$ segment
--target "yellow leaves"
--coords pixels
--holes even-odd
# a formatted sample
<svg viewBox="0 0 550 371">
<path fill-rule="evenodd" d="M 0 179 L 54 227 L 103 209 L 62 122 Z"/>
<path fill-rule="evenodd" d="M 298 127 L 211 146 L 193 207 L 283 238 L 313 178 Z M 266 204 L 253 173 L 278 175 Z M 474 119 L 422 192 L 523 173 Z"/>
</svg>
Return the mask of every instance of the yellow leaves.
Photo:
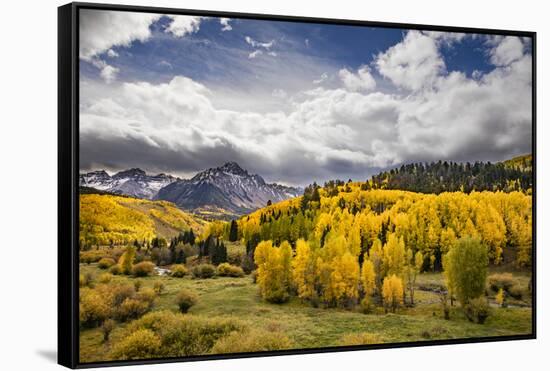
<svg viewBox="0 0 550 371">
<path fill-rule="evenodd" d="M 157 235 L 167 233 L 175 235 L 181 231 L 190 228 L 200 232 L 206 222 L 182 211 L 169 202 L 144 200 L 108 195 L 85 194 L 80 196 L 80 240 L 82 244 L 99 245 L 123 245 L 137 240 L 140 242 L 149 241 Z"/>
<path fill-rule="evenodd" d="M 361 271 L 361 281 L 363 289 L 365 296 L 370 296 L 374 293 L 375 287 L 375 280 L 376 276 L 375 272 L 374 265 L 371 261 L 367 259 L 368 260 L 364 260 L 363 265 Z"/>
<path fill-rule="evenodd" d="M 327 271 L 322 277 L 323 293 L 324 300 L 331 305 L 345 305 L 356 300 L 358 296 L 359 270 L 359 265 L 356 258 L 346 251 L 342 256 L 338 256 L 328 262 L 324 262 L 324 266 Z"/>
<path fill-rule="evenodd" d="M 298 293 L 298 296 L 302 299 L 312 299 L 315 294 L 315 284 L 317 280 L 318 271 L 317 256 L 316 252 L 310 246 L 310 244 L 302 239 L 299 239 L 296 244 L 296 254 L 292 262 L 292 277 Z"/>
<path fill-rule="evenodd" d="M 258 267 L 257 272 L 257 282 L 260 289 L 260 293 L 264 299 L 271 302 L 280 303 L 287 301 L 289 297 L 292 251 L 289 244 L 285 241 L 280 247 L 274 247 L 271 241 L 262 241 L 257 246 L 254 255 L 255 262 Z"/>
<path fill-rule="evenodd" d="M 390 309 L 394 313 L 398 307 L 403 304 L 403 284 L 402 279 L 398 277 L 394 274 L 392 274 L 384 279 L 382 290 L 382 295 L 386 309 L 386 310 Z"/>
<path fill-rule="evenodd" d="M 399 276 L 403 274 L 403 269 L 405 265 L 405 245 L 402 238 L 398 238 L 396 234 L 390 233 L 388 236 L 387 242 L 383 248 L 383 264 L 385 275 L 397 275 Z"/>
</svg>

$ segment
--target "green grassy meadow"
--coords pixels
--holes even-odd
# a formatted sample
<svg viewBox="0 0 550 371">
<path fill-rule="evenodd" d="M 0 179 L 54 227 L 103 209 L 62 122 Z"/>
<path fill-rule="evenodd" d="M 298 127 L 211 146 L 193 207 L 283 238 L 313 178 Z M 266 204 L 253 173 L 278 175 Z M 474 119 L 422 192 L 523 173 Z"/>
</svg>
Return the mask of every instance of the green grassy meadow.
<svg viewBox="0 0 550 371">
<path fill-rule="evenodd" d="M 189 275 L 182 278 L 155 276 L 136 278 L 129 276 L 113 276 L 111 283 L 132 283 L 139 279 L 142 283 L 142 288 L 149 287 L 160 281 L 165 285 L 165 289 L 155 300 L 152 311 L 168 310 L 178 312 L 175 300 L 176 293 L 185 288 L 198 293 L 198 303 L 189 310 L 188 316 L 198 315 L 236 319 L 251 328 L 284 333 L 291 340 L 293 349 L 328 347 L 342 345 L 342 339 L 345 335 L 365 332 L 376 335 L 385 343 L 454 339 L 525 334 L 531 333 L 531 308 L 529 299 L 510 301 L 508 308 L 497 307 L 492 297 L 492 313 L 483 325 L 469 322 L 458 305 L 452 306 L 450 320 L 444 320 L 438 295 L 432 288 L 443 284 L 442 273 L 423 273 L 416 280 L 415 307 L 403 307 L 395 314 L 385 314 L 382 308 L 378 306 L 371 314 L 364 314 L 358 309 L 350 310 L 319 307 L 315 308 L 295 297 L 285 304 L 271 304 L 262 300 L 258 292 L 258 288 L 249 275 L 239 278 L 217 277 L 207 279 L 193 279 Z M 111 347 L 124 336 L 124 329 L 127 323 L 117 323 L 108 341 L 103 342 L 101 328 L 81 329 L 80 338 L 80 362 L 89 362 L 110 360 Z M 104 272 L 94 263 L 80 265 L 80 273 L 96 279 Z M 529 278 L 527 272 L 513 272 L 514 276 L 526 289 Z"/>
</svg>

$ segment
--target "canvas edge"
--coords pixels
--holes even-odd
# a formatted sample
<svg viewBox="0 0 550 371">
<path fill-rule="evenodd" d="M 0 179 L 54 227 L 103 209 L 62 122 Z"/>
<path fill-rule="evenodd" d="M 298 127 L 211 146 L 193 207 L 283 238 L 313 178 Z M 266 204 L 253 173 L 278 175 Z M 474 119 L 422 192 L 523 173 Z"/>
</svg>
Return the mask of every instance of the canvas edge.
<svg viewBox="0 0 550 371">
<path fill-rule="evenodd" d="M 322 18 L 200 10 L 94 3 L 74 2 L 58 7 L 58 363 L 69 368 L 85 368 L 197 361 L 322 353 L 363 350 L 491 342 L 536 339 L 536 296 L 536 111 L 536 32 L 527 31 L 432 25 Z M 78 243 L 78 196 L 77 192 L 78 172 L 78 15 L 79 9 L 88 9 L 180 14 L 185 15 L 219 16 L 239 18 L 312 23 L 334 24 L 429 30 L 435 31 L 494 34 L 528 37 L 532 39 L 532 144 L 533 166 L 533 246 L 532 250 L 533 274 L 532 286 L 533 298 L 532 333 L 519 335 L 392 343 L 371 345 L 283 350 L 278 351 L 208 355 L 123 361 L 114 361 L 79 363 L 78 314 L 78 254 L 76 250 Z M 70 225 L 70 234 L 67 234 L 67 225 Z"/>
</svg>

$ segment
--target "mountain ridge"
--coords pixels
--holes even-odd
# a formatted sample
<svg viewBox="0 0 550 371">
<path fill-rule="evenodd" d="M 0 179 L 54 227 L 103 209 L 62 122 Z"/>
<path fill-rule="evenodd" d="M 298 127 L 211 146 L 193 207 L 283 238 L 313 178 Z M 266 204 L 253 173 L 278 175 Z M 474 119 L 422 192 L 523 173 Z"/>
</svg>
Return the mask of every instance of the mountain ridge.
<svg viewBox="0 0 550 371">
<path fill-rule="evenodd" d="M 155 199 L 170 201 L 183 208 L 202 214 L 225 214 L 230 217 L 243 215 L 266 205 L 268 201 L 276 202 L 299 196 L 301 192 L 299 188 L 285 186 L 275 183 L 267 183 L 259 174 L 251 174 L 246 170 L 242 168 L 235 162 L 228 162 L 221 166 L 204 170 L 188 180 L 180 180 L 168 185 L 159 191 Z"/>
</svg>

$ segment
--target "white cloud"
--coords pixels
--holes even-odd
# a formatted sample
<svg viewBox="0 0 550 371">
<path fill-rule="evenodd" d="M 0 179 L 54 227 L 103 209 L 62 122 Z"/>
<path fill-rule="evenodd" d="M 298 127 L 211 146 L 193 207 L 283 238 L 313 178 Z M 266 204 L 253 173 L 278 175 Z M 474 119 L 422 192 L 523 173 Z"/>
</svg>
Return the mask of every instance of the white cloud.
<svg viewBox="0 0 550 371">
<path fill-rule="evenodd" d="M 164 32 L 170 33 L 177 37 L 183 37 L 190 34 L 198 32 L 200 28 L 201 17 L 190 16 L 178 15 L 172 15 L 168 17 L 172 19 L 172 21 L 168 26 Z"/>
<path fill-rule="evenodd" d="M 114 46 L 128 46 L 135 41 L 146 41 L 151 35 L 149 27 L 153 22 L 162 16 L 155 14 L 97 10 L 82 9 L 80 12 L 80 48 L 79 52 L 80 58 L 88 61 L 92 58 L 97 56 L 107 51 Z"/>
<path fill-rule="evenodd" d="M 376 87 L 376 83 L 370 72 L 370 68 L 366 65 L 362 65 L 358 70 L 357 75 L 345 68 L 339 71 L 339 76 L 344 85 L 348 90 L 353 91 L 371 91 Z"/>
<path fill-rule="evenodd" d="M 111 58 L 115 58 L 119 56 L 119 54 L 115 51 L 113 49 L 109 49 L 107 52 L 107 56 Z"/>
<path fill-rule="evenodd" d="M 261 55 L 264 53 L 260 50 L 256 50 L 252 52 L 248 55 L 249 60 L 250 59 L 253 59 L 260 55 Z"/>
<path fill-rule="evenodd" d="M 253 47 L 256 48 L 263 48 L 267 50 L 271 48 L 274 45 L 275 41 L 276 40 L 272 40 L 269 42 L 261 42 L 257 41 L 252 38 L 248 36 L 246 36 L 245 39 L 246 43 L 247 43 Z"/>
<path fill-rule="evenodd" d="M 158 65 L 162 67 L 169 68 L 167 69 L 172 69 L 173 67 L 173 65 L 169 62 L 165 60 L 163 60 L 159 62 Z"/>
<path fill-rule="evenodd" d="M 321 84 L 327 80 L 328 78 L 328 77 L 327 73 L 322 73 L 322 74 L 319 78 L 312 81 L 313 84 Z"/>
<path fill-rule="evenodd" d="M 220 18 L 220 23 L 222 26 L 221 30 L 224 31 L 230 31 L 233 29 L 231 25 L 230 24 L 231 19 L 227 18 Z"/>
<path fill-rule="evenodd" d="M 307 37 L 304 41 L 305 46 L 308 47 L 310 46 L 309 38 L 308 40 Z"/>
<path fill-rule="evenodd" d="M 403 41 L 390 48 L 385 52 L 379 54 L 374 62 L 380 74 L 391 81 L 397 86 L 412 90 L 418 90 L 424 87 L 433 86 L 437 78 L 445 69 L 445 64 L 437 48 L 437 43 L 435 39 L 418 31 L 409 31 Z"/>
<path fill-rule="evenodd" d="M 271 51 L 267 53 L 269 55 L 275 57 L 277 57 L 278 54 L 276 52 L 272 51 Z"/>
<path fill-rule="evenodd" d="M 422 33 L 432 38 L 438 42 L 443 43 L 450 45 L 456 42 L 459 42 L 463 40 L 467 35 L 464 33 L 451 32 L 431 31 L 423 31 Z"/>
<path fill-rule="evenodd" d="M 497 38 L 494 42 L 495 46 L 493 48 L 490 52 L 490 59 L 492 64 L 498 66 L 504 66 L 508 65 L 513 62 L 519 60 L 523 55 L 523 51 L 524 47 L 522 42 L 520 38 L 515 36 L 507 36 L 503 38 Z"/>
<path fill-rule="evenodd" d="M 116 79 L 116 75 L 118 74 L 119 70 L 118 68 L 108 65 L 104 65 L 106 66 L 101 69 L 100 75 L 107 83 L 111 83 L 112 82 Z"/>
</svg>

